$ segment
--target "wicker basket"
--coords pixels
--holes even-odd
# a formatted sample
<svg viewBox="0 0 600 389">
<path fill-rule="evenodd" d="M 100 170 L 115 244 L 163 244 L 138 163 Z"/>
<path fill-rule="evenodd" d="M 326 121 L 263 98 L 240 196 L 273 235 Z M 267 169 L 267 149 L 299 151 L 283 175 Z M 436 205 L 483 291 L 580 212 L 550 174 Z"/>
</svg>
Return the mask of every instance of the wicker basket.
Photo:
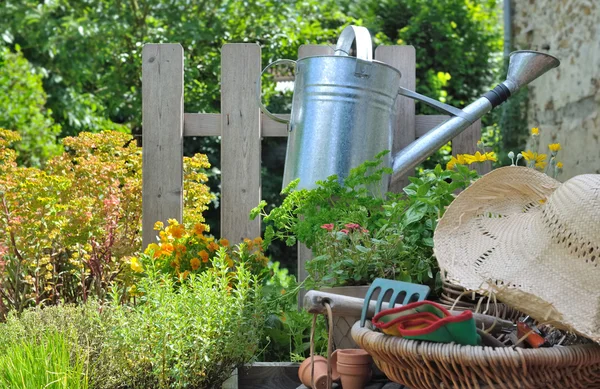
<svg viewBox="0 0 600 389">
<path fill-rule="evenodd" d="M 390 336 L 373 331 L 369 323 L 363 329 L 358 321 L 352 328 L 352 336 L 359 346 L 371 354 L 376 364 L 392 381 L 403 384 L 412 389 L 521 389 L 540 389 L 545 388 L 568 389 L 580 388 L 591 389 L 600 388 L 600 345 L 590 344 L 562 347 L 532 349 L 473 346 L 416 341 Z"/>
</svg>

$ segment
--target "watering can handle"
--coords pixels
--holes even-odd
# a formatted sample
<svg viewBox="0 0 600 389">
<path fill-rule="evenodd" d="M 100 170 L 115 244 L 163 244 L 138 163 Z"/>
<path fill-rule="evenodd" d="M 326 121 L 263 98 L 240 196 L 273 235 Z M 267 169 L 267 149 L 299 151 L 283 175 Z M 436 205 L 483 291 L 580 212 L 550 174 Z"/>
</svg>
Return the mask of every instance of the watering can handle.
<svg viewBox="0 0 600 389">
<path fill-rule="evenodd" d="M 261 80 L 263 75 L 267 70 L 273 66 L 280 64 L 285 63 L 296 65 L 296 61 L 287 59 L 281 59 L 273 62 L 267 65 L 262 71 L 258 77 L 256 91 L 256 96 L 258 104 L 262 112 L 266 114 L 270 118 L 278 122 L 289 124 L 290 121 L 277 116 L 270 112 L 264 104 L 263 105 L 262 99 Z"/>
<path fill-rule="evenodd" d="M 373 60 L 372 55 L 373 50 L 372 47 L 372 41 L 371 36 L 367 28 L 359 26 L 354 26 L 352 25 L 345 28 L 338 39 L 334 55 L 339 56 L 348 56 L 352 46 L 352 44 L 356 39 L 356 57 L 359 59 L 371 62 Z"/>
</svg>

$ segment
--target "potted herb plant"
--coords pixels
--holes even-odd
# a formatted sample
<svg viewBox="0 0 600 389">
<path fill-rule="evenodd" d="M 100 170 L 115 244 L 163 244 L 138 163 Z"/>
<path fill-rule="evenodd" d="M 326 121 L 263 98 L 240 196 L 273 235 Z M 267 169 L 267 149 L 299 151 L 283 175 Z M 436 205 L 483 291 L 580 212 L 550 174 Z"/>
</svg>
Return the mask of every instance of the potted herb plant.
<svg viewBox="0 0 600 389">
<path fill-rule="evenodd" d="M 368 285 L 377 277 L 428 284 L 434 287 L 439 279 L 437 264 L 433 256 L 433 231 L 446 206 L 453 200 L 455 192 L 468 186 L 478 175 L 466 166 L 458 165 L 452 170 L 444 170 L 439 164 L 435 169 L 422 171 L 418 176 L 410 178 L 411 183 L 400 193 L 387 193 L 383 195 L 373 192 L 370 188 L 378 188 L 380 180 L 386 179 L 391 170 L 381 165 L 385 152 L 378 155 L 375 160 L 365 162 L 352 170 L 344 180 L 338 180 L 338 176 L 331 176 L 326 181 L 318 182 L 316 188 L 297 190 L 298 181 L 292 182 L 283 192 L 286 196 L 282 204 L 268 211 L 266 202 L 262 201 L 251 213 L 251 219 L 261 214 L 267 224 L 264 242 L 265 246 L 275 239 L 283 240 L 288 246 L 300 241 L 313 251 L 313 258 L 305 264 L 308 276 L 304 286 L 308 289 L 318 289 L 351 296 L 364 298 Z M 354 321 L 350 319 L 345 321 L 350 328 Z"/>
</svg>

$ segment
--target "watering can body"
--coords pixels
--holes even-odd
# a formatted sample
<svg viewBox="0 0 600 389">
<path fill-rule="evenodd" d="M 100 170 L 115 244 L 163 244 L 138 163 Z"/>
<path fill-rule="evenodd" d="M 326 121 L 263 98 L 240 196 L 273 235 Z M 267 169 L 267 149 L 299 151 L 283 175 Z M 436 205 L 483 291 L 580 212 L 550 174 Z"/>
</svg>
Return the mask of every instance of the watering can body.
<svg viewBox="0 0 600 389">
<path fill-rule="evenodd" d="M 336 174 L 340 180 L 348 175 L 349 171 L 366 160 L 370 160 L 384 150 L 391 150 L 395 106 L 400 80 L 400 73 L 395 69 L 385 64 L 372 61 L 367 61 L 347 56 L 316 56 L 298 60 L 296 66 L 296 78 L 289 129 L 283 185 L 287 186 L 292 180 L 299 178 L 299 188 L 311 188 L 315 186 L 315 182 Z M 381 188 L 384 194 L 387 189 L 387 180 L 383 180 Z M 391 161 L 388 153 L 385 165 L 390 165 Z"/>
<path fill-rule="evenodd" d="M 262 111 L 273 120 L 288 123 L 288 141 L 283 181 L 284 188 L 295 179 L 300 179 L 297 189 L 310 189 L 317 186 L 316 182 L 325 180 L 335 174 L 341 183 L 350 170 L 385 150 L 391 150 L 396 111 L 395 102 L 398 95 L 409 97 L 438 109 L 454 117 L 436 127 L 391 157 L 387 154 L 384 164 L 393 168 L 394 175 L 404 175 L 488 112 L 505 101 L 522 87 L 560 64 L 559 60 L 550 55 L 533 51 L 516 51 L 511 54 L 507 79 L 461 110 L 399 86 L 401 75 L 397 69 L 372 59 L 372 43 L 370 34 L 365 27 L 347 26 L 338 39 L 334 55 L 307 57 L 297 61 L 279 60 L 268 65 L 260 76 L 272 66 L 282 63 L 295 64 L 296 76 L 290 121 L 271 114 L 261 101 L 260 78 L 257 83 L 257 101 Z M 390 180 L 389 176 L 382 179 L 380 187 L 371 189 L 375 195 L 384 195 L 387 191 Z M 355 41 L 356 57 L 349 55 Z"/>
</svg>

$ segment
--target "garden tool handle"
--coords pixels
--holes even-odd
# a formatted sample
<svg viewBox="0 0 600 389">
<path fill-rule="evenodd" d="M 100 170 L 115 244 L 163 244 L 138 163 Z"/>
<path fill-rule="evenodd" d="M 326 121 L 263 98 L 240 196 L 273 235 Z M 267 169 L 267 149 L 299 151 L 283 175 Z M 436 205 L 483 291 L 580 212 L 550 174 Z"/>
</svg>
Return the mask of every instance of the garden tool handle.
<svg viewBox="0 0 600 389">
<path fill-rule="evenodd" d="M 337 56 L 349 56 L 353 41 L 356 41 L 356 58 L 370 62 L 373 60 L 372 54 L 373 52 L 371 36 L 367 28 L 359 26 L 350 25 L 345 28 L 338 39 L 334 55 Z"/>
<path fill-rule="evenodd" d="M 364 299 L 312 290 L 306 293 L 303 302 L 303 306 L 306 311 L 310 313 L 325 314 L 326 310 L 323 303 L 328 302 L 334 315 L 359 317 L 362 311 Z M 510 321 L 479 313 L 473 313 L 473 317 L 478 328 L 483 327 L 485 330 L 492 329 L 488 332 L 495 333 L 514 328 L 514 324 Z M 376 300 L 370 300 L 367 318 L 372 318 L 375 314 L 377 304 Z M 453 310 L 452 315 L 458 315 L 462 312 Z M 396 307 L 402 306 L 397 304 Z"/>
<path fill-rule="evenodd" d="M 265 72 L 273 66 L 285 63 L 294 65 L 295 68 L 296 64 L 296 61 L 287 59 L 281 59 L 273 62 L 269 64 L 263 69 L 258 78 L 256 85 L 256 94 L 257 102 L 262 112 L 266 114 L 270 118 L 278 122 L 289 124 L 289 120 L 279 117 L 269 111 L 262 101 L 261 79 Z"/>
</svg>

